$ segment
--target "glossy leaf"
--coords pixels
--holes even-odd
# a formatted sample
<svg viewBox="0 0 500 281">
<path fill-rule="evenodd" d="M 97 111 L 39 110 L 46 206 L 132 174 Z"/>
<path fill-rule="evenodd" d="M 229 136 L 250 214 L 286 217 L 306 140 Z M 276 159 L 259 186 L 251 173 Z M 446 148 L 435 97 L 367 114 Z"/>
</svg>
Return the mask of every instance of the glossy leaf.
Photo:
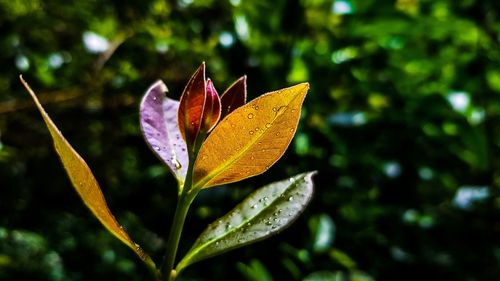
<svg viewBox="0 0 500 281">
<path fill-rule="evenodd" d="M 191 149 L 199 133 L 202 122 L 203 112 L 205 104 L 206 96 L 205 65 L 203 62 L 200 67 L 195 72 L 188 82 L 184 90 L 180 100 L 180 104 L 178 112 L 178 122 L 181 133 L 189 148 Z"/>
<path fill-rule="evenodd" d="M 167 166 L 180 182 L 183 182 L 186 176 L 188 164 L 188 156 L 186 144 L 181 135 L 178 125 L 178 114 L 179 102 L 169 98 L 165 94 L 168 90 L 165 84 L 161 81 L 156 81 L 147 91 L 140 104 L 140 122 L 143 135 L 147 143 L 151 149 Z"/>
<path fill-rule="evenodd" d="M 246 102 L 247 91 L 246 86 L 246 76 L 243 76 L 236 81 L 222 94 L 221 99 L 221 105 L 222 109 L 221 120 L 227 116 L 230 113 L 241 106 L 243 106 Z"/>
<path fill-rule="evenodd" d="M 202 131 L 207 133 L 211 131 L 219 121 L 221 114 L 221 102 L 217 92 L 211 80 L 208 78 L 206 85 L 206 99 L 202 118 L 203 122 Z"/>
<path fill-rule="evenodd" d="M 205 188 L 217 185 L 234 182 L 263 173 L 281 157 L 291 141 L 297 128 L 303 101 L 309 87 L 309 83 L 303 83 L 292 87 L 269 93 L 259 97 L 234 111 L 219 123 L 202 145 L 197 159 L 194 166 L 194 179 L 193 183 L 196 188 Z"/>
<path fill-rule="evenodd" d="M 259 189 L 251 194 L 233 210 L 206 228 L 177 267 L 178 272 L 193 263 L 266 238 L 281 231 L 292 223 L 302 212 L 312 197 L 313 189 L 312 176 L 317 172 L 310 172 L 297 175 L 291 178 L 270 184 Z"/>
<path fill-rule="evenodd" d="M 152 268 L 155 268 L 154 262 L 151 259 L 142 249 L 139 245 L 134 242 L 123 228 L 117 221 L 109 209 L 106 202 L 103 194 L 93 174 L 88 166 L 81 156 L 77 153 L 65 138 L 42 107 L 35 94 L 26 82 L 20 77 L 21 81 L 30 94 L 43 118 L 52 138 L 56 150 L 73 186 L 85 204 L 104 226 L 107 230 L 133 250 L 134 250 L 139 257 Z"/>
</svg>

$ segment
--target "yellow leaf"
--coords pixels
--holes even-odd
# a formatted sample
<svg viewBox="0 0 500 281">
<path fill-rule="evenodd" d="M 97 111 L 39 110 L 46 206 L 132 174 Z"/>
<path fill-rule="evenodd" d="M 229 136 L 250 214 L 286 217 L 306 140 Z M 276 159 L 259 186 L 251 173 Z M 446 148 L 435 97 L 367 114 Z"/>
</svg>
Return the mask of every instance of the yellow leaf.
<svg viewBox="0 0 500 281">
<path fill-rule="evenodd" d="M 198 188 L 207 188 L 212 186 L 234 182 L 263 173 L 281 157 L 291 141 L 296 131 L 303 101 L 309 87 L 309 83 L 302 83 L 294 86 L 269 93 L 259 97 L 234 111 L 219 123 L 205 141 L 202 146 L 194 166 L 193 187 Z"/>
<path fill-rule="evenodd" d="M 106 202 L 103 194 L 93 174 L 88 166 L 81 156 L 77 153 L 65 138 L 42 107 L 35 94 L 24 79 L 20 77 L 21 81 L 33 99 L 44 120 L 53 140 L 55 148 L 66 171 L 72 184 L 85 204 L 106 228 L 109 231 L 116 237 L 137 253 L 142 260 L 151 267 L 155 268 L 154 262 L 151 259 L 142 249 L 139 245 L 134 242 L 123 228 L 117 221 L 109 209 Z"/>
</svg>

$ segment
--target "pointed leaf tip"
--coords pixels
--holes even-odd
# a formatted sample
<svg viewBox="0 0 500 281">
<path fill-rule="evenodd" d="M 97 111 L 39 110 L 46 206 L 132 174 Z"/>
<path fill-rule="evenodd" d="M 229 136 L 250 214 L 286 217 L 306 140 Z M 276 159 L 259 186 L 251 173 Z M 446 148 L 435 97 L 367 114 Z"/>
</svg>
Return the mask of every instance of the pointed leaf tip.
<svg viewBox="0 0 500 281">
<path fill-rule="evenodd" d="M 303 83 L 295 86 L 272 92 L 259 97 L 245 105 L 237 109 L 220 122 L 205 141 L 202 146 L 194 166 L 193 184 L 198 188 L 204 188 L 234 182 L 260 174 L 270 168 L 284 153 L 292 139 L 297 129 L 302 104 L 308 89 L 308 84 Z"/>
<path fill-rule="evenodd" d="M 183 182 L 186 176 L 188 164 L 188 156 L 186 144 L 181 135 L 178 125 L 178 114 L 179 102 L 169 98 L 165 94 L 168 90 L 165 84 L 160 79 L 147 89 L 140 105 L 140 123 L 143 136 L 146 142 L 153 152 L 156 155 L 164 162 L 177 179 L 178 181 Z"/>
<path fill-rule="evenodd" d="M 189 80 L 185 88 L 181 97 L 178 113 L 178 123 L 182 136 L 186 142 L 189 149 L 191 149 L 199 133 L 202 122 L 203 113 L 206 97 L 205 65 L 205 63 L 202 63 Z"/>
<path fill-rule="evenodd" d="M 221 104 L 219 96 L 211 80 L 207 78 L 206 89 L 206 99 L 202 117 L 203 125 L 201 131 L 205 132 L 209 132 L 215 127 L 219 120 L 221 115 Z"/>
<path fill-rule="evenodd" d="M 40 103 L 34 92 L 21 75 L 20 80 L 28 92 L 31 96 L 45 123 L 53 140 L 54 146 L 56 151 L 73 186 L 85 204 L 108 231 L 134 251 L 150 268 L 154 269 L 155 265 L 151 258 L 133 241 L 125 230 L 117 221 L 111 212 L 107 204 L 103 194 L 92 172 L 84 160 L 74 149 L 65 138 L 53 122 Z"/>
<path fill-rule="evenodd" d="M 246 79 L 246 74 L 237 80 L 230 86 L 226 90 L 221 97 L 221 103 L 222 111 L 221 120 L 225 118 L 229 113 L 242 106 L 246 103 L 247 92 Z"/>
<path fill-rule="evenodd" d="M 186 255 L 176 267 L 178 273 L 186 267 L 198 261 L 259 241 L 276 234 L 289 226 L 298 218 L 312 198 L 313 192 L 312 176 L 317 172 L 312 171 L 264 186 L 251 194 L 232 210 L 224 216 L 208 226 L 199 237 Z"/>
</svg>

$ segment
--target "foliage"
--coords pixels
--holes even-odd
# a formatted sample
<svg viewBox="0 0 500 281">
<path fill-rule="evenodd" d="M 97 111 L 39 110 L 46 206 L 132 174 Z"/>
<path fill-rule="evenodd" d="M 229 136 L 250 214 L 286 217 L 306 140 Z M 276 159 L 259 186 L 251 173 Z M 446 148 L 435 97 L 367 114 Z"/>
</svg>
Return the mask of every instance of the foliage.
<svg viewBox="0 0 500 281">
<path fill-rule="evenodd" d="M 222 87 L 246 73 L 249 101 L 267 90 L 308 80 L 311 86 L 292 149 L 264 175 L 238 183 L 238 188 L 219 187 L 201 192 L 185 227 L 185 240 L 194 242 L 207 223 L 231 210 L 218 202 L 239 202 L 257 186 L 308 170 L 318 170 L 316 195 L 304 215 L 279 237 L 196 264 L 184 274 L 186 280 L 224 279 L 263 280 L 310 280 L 316 278 L 395 280 L 495 280 L 499 274 L 498 187 L 499 179 L 500 93 L 499 3 L 493 0 L 421 0 L 373 1 L 342 0 L 286 1 L 81 1 L 70 4 L 58 0 L 34 1 L 0 1 L 0 62 L 0 174 L 2 194 L 0 204 L 0 279 L 61 280 L 98 280 L 113 279 L 140 280 L 146 269 L 136 265 L 136 258 L 88 218 L 88 211 L 80 206 L 47 143 L 47 135 L 16 77 L 21 72 L 39 92 L 40 99 L 67 137 L 92 167 L 117 218 L 155 260 L 162 256 L 169 222 L 159 223 L 159 215 L 172 217 L 177 191 L 168 187 L 177 184 L 144 145 L 137 123 L 137 108 L 145 88 L 159 78 L 169 81 L 168 87 L 176 100 L 184 87 L 186 73 L 204 59 Z M 41 261 L 27 268 L 26 260 Z M 178 250 L 186 254 L 190 242 Z"/>
</svg>

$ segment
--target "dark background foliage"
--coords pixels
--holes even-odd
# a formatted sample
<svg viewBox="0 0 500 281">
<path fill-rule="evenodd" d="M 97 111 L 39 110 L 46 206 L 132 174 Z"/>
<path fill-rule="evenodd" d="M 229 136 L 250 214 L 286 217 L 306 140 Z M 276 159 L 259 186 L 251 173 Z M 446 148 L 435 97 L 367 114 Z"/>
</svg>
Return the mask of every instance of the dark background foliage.
<svg viewBox="0 0 500 281">
<path fill-rule="evenodd" d="M 148 272 L 132 252 L 111 236 L 94 219 L 72 189 L 52 147 L 46 128 L 17 77 L 21 72 L 34 88 L 52 117 L 93 170 L 102 187 L 111 209 L 138 242 L 160 261 L 176 200 L 175 180 L 143 143 L 138 124 L 138 103 L 146 88 L 157 79 L 165 80 L 173 97 L 178 98 L 188 78 L 203 60 L 219 93 L 242 74 L 247 74 L 249 98 L 302 81 L 311 83 L 298 133 L 284 157 L 264 175 L 232 185 L 205 190 L 195 201 L 184 232 L 179 253 L 183 254 L 206 225 L 229 210 L 256 187 L 305 171 L 317 169 L 315 197 L 307 210 L 294 225 L 276 237 L 197 264 L 188 269 L 181 280 L 500 280 L 500 3 L 495 0 L 407 0 L 198 1 L 190 0 L 122 1 L 0 0 L 0 280 L 148 280 Z"/>
</svg>

